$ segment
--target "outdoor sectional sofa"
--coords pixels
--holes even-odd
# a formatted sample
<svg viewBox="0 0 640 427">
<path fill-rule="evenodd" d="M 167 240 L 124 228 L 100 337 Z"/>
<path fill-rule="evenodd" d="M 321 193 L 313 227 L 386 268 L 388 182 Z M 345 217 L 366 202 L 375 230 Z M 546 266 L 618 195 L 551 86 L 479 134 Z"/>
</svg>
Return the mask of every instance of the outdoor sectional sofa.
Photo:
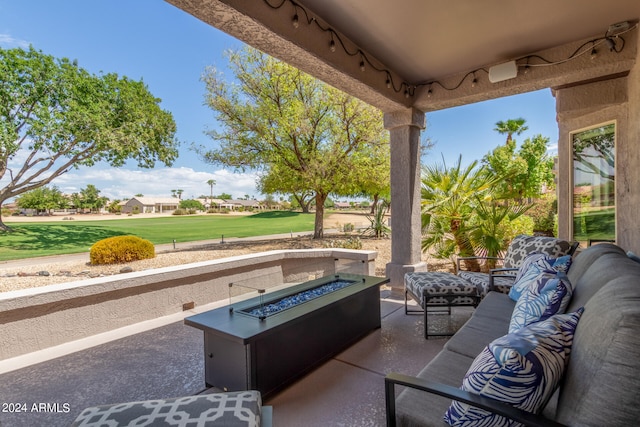
<svg viewBox="0 0 640 427">
<path fill-rule="evenodd" d="M 479 305 L 469 320 L 445 345 L 442 351 L 415 377 L 394 373 L 388 374 L 386 380 L 387 426 L 445 426 L 443 417 L 454 399 L 516 420 L 525 425 L 613 426 L 636 425 L 640 419 L 640 312 L 640 263 L 618 246 L 606 243 L 587 248 L 575 256 L 567 275 L 575 290 L 565 313 L 570 313 L 585 307 L 575 330 L 567 365 L 558 388 L 537 416 L 501 402 L 461 390 L 463 378 L 478 355 L 493 341 L 507 334 L 515 302 L 503 293 L 489 292 Z"/>
</svg>

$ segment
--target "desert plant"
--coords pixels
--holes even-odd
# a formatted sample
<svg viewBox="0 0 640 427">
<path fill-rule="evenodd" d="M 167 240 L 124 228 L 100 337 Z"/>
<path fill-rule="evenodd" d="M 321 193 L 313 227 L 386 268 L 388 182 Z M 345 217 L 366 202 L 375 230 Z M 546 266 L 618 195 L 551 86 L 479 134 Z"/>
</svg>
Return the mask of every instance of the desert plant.
<svg viewBox="0 0 640 427">
<path fill-rule="evenodd" d="M 114 264 L 152 258 L 156 257 L 154 245 L 150 241 L 134 236 L 115 236 L 98 241 L 90 248 L 90 263 L 95 265 Z"/>
<path fill-rule="evenodd" d="M 358 250 L 362 249 L 362 242 L 359 237 L 350 237 L 346 239 L 327 240 L 323 242 L 323 247 L 328 248 L 337 248 Z"/>
<path fill-rule="evenodd" d="M 387 202 L 383 202 L 378 205 L 375 210 L 373 215 L 366 215 L 367 219 L 370 221 L 370 225 L 361 233 L 364 235 L 368 235 L 373 236 L 376 238 L 384 238 L 388 237 L 388 233 L 390 232 L 390 228 L 385 224 L 385 216 L 389 209 L 389 206 Z"/>
</svg>

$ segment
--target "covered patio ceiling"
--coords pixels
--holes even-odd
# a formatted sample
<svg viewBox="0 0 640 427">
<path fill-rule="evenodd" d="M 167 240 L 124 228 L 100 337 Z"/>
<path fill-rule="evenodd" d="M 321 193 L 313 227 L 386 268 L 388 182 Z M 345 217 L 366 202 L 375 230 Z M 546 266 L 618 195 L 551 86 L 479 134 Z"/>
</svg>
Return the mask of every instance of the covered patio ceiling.
<svg viewBox="0 0 640 427">
<path fill-rule="evenodd" d="M 625 56 L 622 40 L 626 26 L 612 27 L 616 23 L 629 21 L 632 27 L 640 13 L 640 4 L 637 0 L 591 1 L 582 0 L 521 2 L 506 0 L 462 1 L 384 0 L 166 0 L 181 9 L 247 43 L 292 64 L 321 79 L 388 112 L 408 107 L 429 111 L 550 87 L 559 87 L 627 72 L 635 59 L 634 55 Z M 518 78 L 491 83 L 488 74 L 492 66 L 513 60 L 517 62 Z M 616 35 L 614 51 L 610 51 L 605 36 Z M 597 52 L 596 58 L 591 59 L 593 47 Z"/>
</svg>

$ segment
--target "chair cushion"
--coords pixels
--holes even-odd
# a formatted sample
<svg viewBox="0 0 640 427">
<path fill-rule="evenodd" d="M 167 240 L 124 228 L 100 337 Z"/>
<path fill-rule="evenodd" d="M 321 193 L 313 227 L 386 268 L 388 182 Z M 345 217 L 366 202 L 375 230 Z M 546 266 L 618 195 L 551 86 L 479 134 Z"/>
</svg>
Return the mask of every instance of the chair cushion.
<svg viewBox="0 0 640 427">
<path fill-rule="evenodd" d="M 526 257 L 516 275 L 514 284 L 509 291 L 509 297 L 517 302 L 523 292 L 529 285 L 541 272 L 546 270 L 567 273 L 571 264 L 571 256 L 567 255 L 557 258 L 553 258 L 541 253 L 532 253 Z"/>
<path fill-rule="evenodd" d="M 483 298 L 489 293 L 489 274 L 480 272 L 475 272 L 462 270 L 458 272 L 458 276 L 466 280 L 476 286 L 480 293 L 481 298 Z M 514 282 L 514 278 L 510 276 L 504 276 L 496 275 L 494 278 L 494 287 L 497 292 L 508 293 Z"/>
<path fill-rule="evenodd" d="M 551 237 L 519 235 L 513 239 L 506 252 L 504 260 L 504 268 L 519 268 L 526 256 L 533 252 L 546 254 L 551 257 L 556 258 L 567 254 L 571 250 L 571 246 L 569 242 Z"/>
<path fill-rule="evenodd" d="M 167 399 L 124 403 L 92 407 L 84 409 L 71 426 L 74 427 L 125 426 L 134 425 L 155 425 L 188 426 L 192 425 L 223 426 L 260 426 L 262 405 L 260 392 L 256 391 L 243 391 L 241 392 L 215 393 L 202 395 Z"/>
<path fill-rule="evenodd" d="M 583 308 L 574 313 L 554 316 L 546 320 L 529 326 L 495 340 L 484 349 L 476 358 L 465 375 L 461 389 L 504 402 L 529 412 L 536 413 L 542 409 L 557 387 L 568 361 L 575 330 L 583 310 Z M 444 418 L 446 422 L 453 426 L 508 426 L 517 425 L 493 413 L 458 402 L 454 401 L 446 412 Z"/>
<path fill-rule="evenodd" d="M 406 290 L 410 292 L 423 308 L 427 305 L 473 305 L 477 303 L 479 293 L 477 287 L 473 284 L 451 273 L 437 272 L 414 272 L 405 274 L 404 279 Z"/>
<path fill-rule="evenodd" d="M 529 285 L 524 291 L 516 303 L 511 318 L 509 329 L 510 333 L 530 324 L 544 320 L 556 314 L 564 313 L 571 297 L 573 289 L 565 273 L 560 272 L 542 271 Z"/>
</svg>

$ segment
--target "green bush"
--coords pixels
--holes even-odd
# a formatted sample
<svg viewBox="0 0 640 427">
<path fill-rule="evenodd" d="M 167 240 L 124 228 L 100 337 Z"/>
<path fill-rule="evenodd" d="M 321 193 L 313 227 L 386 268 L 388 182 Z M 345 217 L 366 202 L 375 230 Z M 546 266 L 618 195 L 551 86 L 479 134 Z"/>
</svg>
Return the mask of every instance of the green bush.
<svg viewBox="0 0 640 427">
<path fill-rule="evenodd" d="M 181 215 L 187 215 L 187 211 L 183 209 L 179 208 L 172 212 L 172 215 L 180 216 Z"/>
<path fill-rule="evenodd" d="M 525 215 L 531 217 L 534 222 L 533 231 L 542 233 L 552 234 L 554 229 L 554 222 L 557 211 L 557 200 L 555 195 L 546 195 L 541 198 L 536 200 L 532 208 L 527 211 Z"/>
<path fill-rule="evenodd" d="M 155 257 L 155 250 L 154 246 L 150 241 L 134 236 L 116 236 L 98 241 L 90 248 L 90 263 L 96 265 L 114 264 L 153 258 Z"/>
</svg>

